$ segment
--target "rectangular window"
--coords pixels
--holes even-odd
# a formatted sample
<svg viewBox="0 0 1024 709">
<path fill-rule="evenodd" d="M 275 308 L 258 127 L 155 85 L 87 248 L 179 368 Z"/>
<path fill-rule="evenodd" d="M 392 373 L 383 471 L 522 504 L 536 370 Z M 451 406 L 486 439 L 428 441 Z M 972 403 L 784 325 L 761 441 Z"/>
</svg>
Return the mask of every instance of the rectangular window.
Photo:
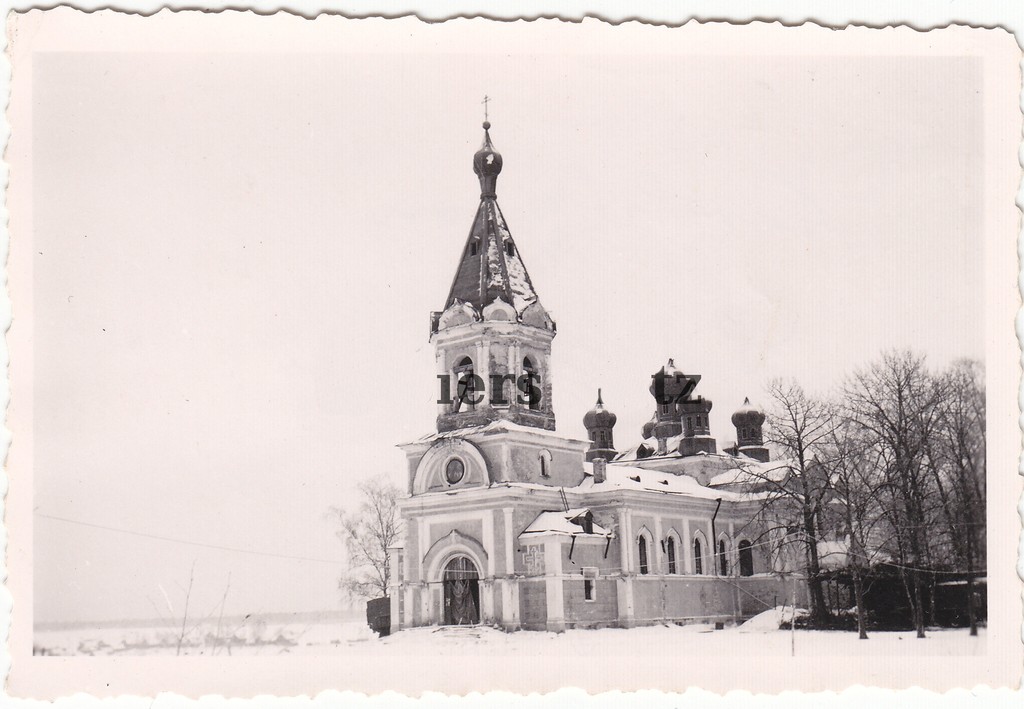
<svg viewBox="0 0 1024 709">
<path fill-rule="evenodd" d="M 594 581 L 589 579 L 584 579 L 584 596 L 586 601 L 595 601 L 595 590 Z"/>
</svg>

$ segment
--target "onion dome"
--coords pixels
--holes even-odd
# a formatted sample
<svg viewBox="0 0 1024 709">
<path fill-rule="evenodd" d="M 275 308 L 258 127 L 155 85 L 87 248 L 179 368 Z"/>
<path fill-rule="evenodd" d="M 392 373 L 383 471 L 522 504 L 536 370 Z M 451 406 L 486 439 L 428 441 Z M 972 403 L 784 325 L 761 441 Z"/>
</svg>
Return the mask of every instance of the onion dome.
<svg viewBox="0 0 1024 709">
<path fill-rule="evenodd" d="M 642 430 L 642 436 L 644 440 L 651 438 L 653 435 L 654 429 L 658 421 L 656 412 L 649 421 L 643 425 Z"/>
<path fill-rule="evenodd" d="M 765 420 L 766 416 L 761 410 L 750 403 L 749 398 L 745 398 L 742 406 L 734 412 L 731 418 L 733 425 L 738 428 L 743 427 L 761 427 Z"/>
<path fill-rule="evenodd" d="M 597 401 L 595 407 L 586 413 L 583 420 L 584 426 L 589 430 L 595 428 L 610 428 L 614 426 L 617 420 L 617 416 L 604 408 L 603 402 L 600 389 L 599 388 Z"/>
<path fill-rule="evenodd" d="M 652 395 L 658 398 L 660 393 L 664 398 L 658 404 L 674 402 L 682 398 L 684 393 L 688 394 L 692 390 L 699 378 L 689 377 L 675 367 L 674 360 L 670 358 L 665 366 L 652 376 L 653 380 L 649 390 Z M 659 393 L 658 386 L 659 381 L 663 383 L 663 390 Z M 689 385 L 692 379 L 696 380 L 693 385 Z"/>
<path fill-rule="evenodd" d="M 503 163 L 501 154 L 494 149 L 489 134 L 490 123 L 486 121 L 482 124 L 485 131 L 484 140 L 482 146 L 474 155 L 473 164 L 475 173 L 481 182 L 481 198 L 494 198 L 496 194 L 496 179 L 502 168 Z"/>
</svg>

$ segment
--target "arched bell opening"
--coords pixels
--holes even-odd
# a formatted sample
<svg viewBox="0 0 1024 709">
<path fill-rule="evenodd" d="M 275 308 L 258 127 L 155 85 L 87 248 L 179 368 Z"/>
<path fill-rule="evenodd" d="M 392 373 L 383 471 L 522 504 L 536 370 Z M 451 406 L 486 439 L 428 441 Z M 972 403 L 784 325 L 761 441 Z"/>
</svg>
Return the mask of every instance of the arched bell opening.
<svg viewBox="0 0 1024 709">
<path fill-rule="evenodd" d="M 452 413 L 457 413 L 461 410 L 475 411 L 477 398 L 475 373 L 472 359 L 468 357 L 463 357 L 454 368 L 453 373 L 456 384 L 456 391 L 452 409 Z"/>
<path fill-rule="evenodd" d="M 523 363 L 523 375 L 525 379 L 525 384 L 524 391 L 528 398 L 528 409 L 536 411 L 541 410 L 541 398 L 539 392 L 538 372 L 533 362 L 529 357 L 525 357 Z"/>
</svg>

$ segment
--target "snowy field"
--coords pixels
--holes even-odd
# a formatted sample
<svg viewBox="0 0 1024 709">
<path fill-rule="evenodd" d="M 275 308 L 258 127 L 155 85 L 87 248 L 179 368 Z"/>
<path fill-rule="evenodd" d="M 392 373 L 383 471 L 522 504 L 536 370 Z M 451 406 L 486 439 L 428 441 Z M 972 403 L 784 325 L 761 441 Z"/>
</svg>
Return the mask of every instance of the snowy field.
<svg viewBox="0 0 1024 709">
<path fill-rule="evenodd" d="M 400 655 L 463 655 L 486 656 L 531 655 L 582 656 L 595 655 L 664 656 L 667 648 L 681 648 L 680 654 L 789 656 L 794 650 L 797 656 L 910 655 L 935 656 L 983 655 L 985 651 L 985 629 L 973 638 L 966 629 L 930 629 L 925 639 L 916 639 L 914 632 L 872 632 L 866 641 L 859 640 L 855 632 L 796 630 L 778 630 L 779 613 L 770 610 L 743 625 L 718 630 L 706 625 L 658 625 L 627 629 L 570 630 L 563 633 L 529 632 L 508 633 L 489 627 L 428 627 L 403 631 L 380 639 L 359 621 L 335 622 L 252 622 L 229 633 L 210 627 L 197 627 L 181 642 L 180 655 L 238 656 L 294 654 L 305 655 L 361 654 L 385 658 Z M 164 626 L 132 628 L 84 628 L 39 630 L 35 636 L 36 655 L 177 655 L 181 629 Z"/>
<path fill-rule="evenodd" d="M 89 655 L 94 656 L 147 655 L 232 656 L 272 655 L 288 653 L 327 654 L 347 651 L 355 645 L 378 639 L 363 620 L 277 620 L 261 618 L 246 618 L 236 623 L 211 622 L 187 623 L 184 633 L 180 624 L 158 623 L 147 625 L 92 627 L 46 627 L 36 630 L 33 641 L 34 655 Z"/>
</svg>

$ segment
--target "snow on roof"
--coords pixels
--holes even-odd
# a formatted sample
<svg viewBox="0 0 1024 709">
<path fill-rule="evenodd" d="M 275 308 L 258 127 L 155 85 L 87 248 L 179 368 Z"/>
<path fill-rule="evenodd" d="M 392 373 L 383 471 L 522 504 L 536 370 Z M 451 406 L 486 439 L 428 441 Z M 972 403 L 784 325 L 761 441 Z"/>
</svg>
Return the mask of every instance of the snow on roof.
<svg viewBox="0 0 1024 709">
<path fill-rule="evenodd" d="M 573 536 L 595 536 L 612 537 L 612 533 L 592 521 L 591 533 L 584 530 L 584 521 L 590 511 L 588 508 L 575 508 L 565 511 L 546 511 L 539 514 L 518 537 L 546 534 L 553 534 Z"/>
<path fill-rule="evenodd" d="M 954 586 L 967 585 L 969 580 L 964 579 L 958 580 L 945 581 L 935 584 L 938 586 Z M 984 577 L 974 578 L 974 584 L 987 584 L 987 577 L 983 576 Z"/>
<path fill-rule="evenodd" d="M 468 242 L 458 267 L 446 305 L 446 309 L 456 302 L 461 301 L 471 304 L 478 312 L 495 300 L 499 298 L 511 304 L 520 316 L 527 307 L 538 299 L 525 267 L 520 257 L 502 213 L 494 198 L 483 198 L 473 222 Z"/>
<path fill-rule="evenodd" d="M 781 482 L 789 472 L 790 468 L 784 461 L 774 461 L 767 463 L 761 463 L 742 454 L 738 459 L 740 464 L 731 470 L 719 474 L 709 479 L 709 486 L 713 487 L 742 484 L 749 484 L 768 481 L 773 482 Z"/>
<path fill-rule="evenodd" d="M 537 300 L 537 296 L 534 290 L 524 264 L 520 256 L 518 248 L 513 247 L 511 255 L 506 248 L 504 256 L 505 265 L 508 276 L 508 291 L 512 294 L 514 307 L 521 314 L 529 304 Z M 499 207 L 497 211 L 497 230 L 501 238 L 502 243 L 512 243 L 512 239 Z"/>
<path fill-rule="evenodd" d="M 553 432 L 519 424 L 503 419 L 499 419 L 485 424 L 465 427 L 453 430 L 428 434 L 403 445 L 408 445 L 420 443 L 431 443 L 435 441 L 453 438 L 462 438 L 469 435 L 499 432 L 517 432 L 537 434 L 543 434 L 556 437 L 571 443 L 587 443 L 579 439 L 560 436 Z"/>
<path fill-rule="evenodd" d="M 490 281 L 489 285 L 497 290 L 505 290 L 505 285 L 504 273 L 501 265 L 502 255 L 501 257 L 502 247 L 497 239 L 489 238 L 487 245 L 487 264 L 488 274 Z M 488 223 L 488 233 L 493 234 L 495 230 L 493 211 L 488 210 L 486 219 Z"/>
<path fill-rule="evenodd" d="M 586 461 L 583 465 L 585 479 L 576 487 L 564 487 L 565 492 L 571 495 L 581 495 L 601 493 L 620 489 L 681 496 L 701 499 L 731 501 L 749 501 L 763 498 L 766 493 L 757 493 L 725 489 L 717 489 L 703 486 L 690 475 L 670 473 L 613 463 L 607 464 L 605 483 L 593 483 L 593 464 Z M 489 485 L 485 488 L 475 487 L 465 488 L 466 492 L 498 487 L 523 490 L 552 491 L 560 488 L 547 484 L 512 481 L 501 481 Z M 437 490 L 420 493 L 416 497 L 460 494 L 455 490 Z"/>
<path fill-rule="evenodd" d="M 681 457 L 677 450 L 682 439 L 682 434 L 666 438 L 666 450 L 669 452 L 663 455 L 658 455 L 657 451 L 659 446 L 657 438 L 653 437 L 645 439 L 636 445 L 624 451 L 616 457 L 615 461 L 627 461 L 642 460 L 648 457 L 658 457 L 662 458 L 671 457 Z M 638 452 L 641 446 L 643 446 L 650 451 L 649 455 L 644 457 L 639 457 Z"/>
<path fill-rule="evenodd" d="M 722 499 L 735 501 L 751 499 L 751 495 L 732 491 L 712 489 L 701 485 L 695 478 L 684 474 L 680 475 L 616 463 L 608 464 L 606 468 L 606 481 L 601 483 L 595 483 L 593 479 L 593 463 L 585 463 L 584 468 L 587 478 L 575 489 L 581 492 L 596 492 L 617 489 L 625 489 L 640 490 L 712 500 Z"/>
</svg>

